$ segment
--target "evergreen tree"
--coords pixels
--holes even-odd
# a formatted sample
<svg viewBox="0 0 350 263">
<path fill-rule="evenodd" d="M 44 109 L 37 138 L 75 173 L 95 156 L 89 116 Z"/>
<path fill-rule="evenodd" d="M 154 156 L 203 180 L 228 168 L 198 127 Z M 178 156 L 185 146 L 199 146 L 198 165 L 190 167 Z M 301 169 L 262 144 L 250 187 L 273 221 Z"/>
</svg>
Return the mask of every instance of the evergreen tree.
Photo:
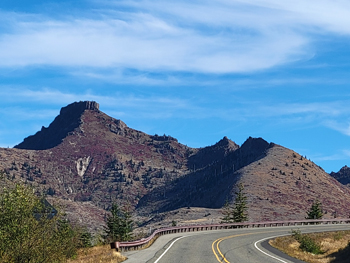
<svg viewBox="0 0 350 263">
<path fill-rule="evenodd" d="M 306 220 L 307 219 L 322 219 L 323 215 L 323 211 L 321 202 L 317 199 L 313 202 L 313 203 L 311 207 L 307 212 Z"/>
<path fill-rule="evenodd" d="M 248 221 L 248 217 L 247 210 L 248 209 L 247 204 L 247 198 L 244 192 L 244 187 L 242 183 L 241 182 L 238 186 L 238 191 L 234 194 L 236 194 L 236 198 L 233 207 L 233 221 L 236 222 L 241 222 Z"/>
<path fill-rule="evenodd" d="M 92 244 L 93 237 L 91 233 L 85 229 L 86 230 L 84 230 L 80 233 L 80 237 L 79 237 L 81 245 L 81 247 L 86 248 L 94 246 Z"/>
<path fill-rule="evenodd" d="M 131 215 L 131 214 L 126 208 L 122 211 L 116 203 L 113 203 L 112 206 L 111 210 L 111 214 L 106 217 L 106 223 L 107 227 L 105 227 L 105 231 L 107 235 L 107 239 L 112 242 L 117 241 L 121 242 L 122 241 L 127 241 L 131 240 L 132 236 L 133 222 Z"/>
<path fill-rule="evenodd" d="M 226 201 L 221 211 L 221 212 L 223 216 L 221 219 L 221 223 L 232 223 L 233 221 L 233 209 L 231 205 L 227 199 Z"/>
<path fill-rule="evenodd" d="M 118 205 L 114 203 L 112 205 L 111 211 L 110 209 L 111 214 L 106 216 L 106 223 L 107 227 L 105 227 L 105 231 L 107 235 L 107 239 L 108 238 L 114 241 L 121 241 L 121 231 L 120 233 L 121 225 L 121 216 L 120 218 L 121 212 Z"/>
<path fill-rule="evenodd" d="M 121 230 L 122 236 L 122 241 L 130 241 L 132 238 L 133 222 L 131 212 L 130 214 L 129 209 L 125 208 L 122 212 L 122 222 L 121 226 L 122 226 Z"/>
</svg>

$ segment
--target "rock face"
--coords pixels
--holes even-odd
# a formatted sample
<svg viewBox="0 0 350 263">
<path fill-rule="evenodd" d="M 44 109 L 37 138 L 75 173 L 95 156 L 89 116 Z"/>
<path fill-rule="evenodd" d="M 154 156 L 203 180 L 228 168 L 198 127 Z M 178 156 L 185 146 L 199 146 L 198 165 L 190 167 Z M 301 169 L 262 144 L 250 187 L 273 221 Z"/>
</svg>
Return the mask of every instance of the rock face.
<svg viewBox="0 0 350 263">
<path fill-rule="evenodd" d="M 35 150 L 44 150 L 52 148 L 60 144 L 65 137 L 71 132 L 78 128 L 81 123 L 81 116 L 85 110 L 90 110 L 94 111 L 99 112 L 99 104 L 93 101 L 82 101 L 80 102 L 76 102 L 62 108 L 59 115 L 55 119 L 49 126 L 48 128 L 42 127 L 41 131 L 37 132 L 35 135 L 25 138 L 23 142 L 15 146 L 14 148 L 22 149 Z"/>
<path fill-rule="evenodd" d="M 350 186 L 350 168 L 347 166 L 343 166 L 337 173 L 333 172 L 330 173 L 331 176 L 344 185 L 346 185 Z"/>
<path fill-rule="evenodd" d="M 327 212 L 326 216 L 330 216 L 334 213 L 340 217 L 347 217 L 350 204 L 350 189 L 342 185 L 315 164 L 289 149 L 266 141 L 261 138 L 249 138 L 240 146 L 225 137 L 214 145 L 198 149 L 185 146 L 170 136 L 149 135 L 130 128 L 123 122 L 100 112 L 97 102 L 76 102 L 61 109 L 60 113 L 48 127 L 27 138 L 13 149 L 0 148 L 0 167 L 12 181 L 24 181 L 45 192 L 53 199 L 65 203 L 71 218 L 89 226 L 90 229 L 99 229 L 103 221 L 103 211 L 109 209 L 112 202 L 130 206 L 134 209 L 135 215 L 141 223 L 155 222 L 155 218 L 162 220 L 160 214 L 172 211 L 181 211 L 178 215 L 187 215 L 187 208 L 194 207 L 205 209 L 220 209 L 227 200 L 234 201 L 237 182 L 243 183 L 248 197 L 250 221 L 292 219 L 302 219 L 314 199 L 319 199 Z"/>
</svg>

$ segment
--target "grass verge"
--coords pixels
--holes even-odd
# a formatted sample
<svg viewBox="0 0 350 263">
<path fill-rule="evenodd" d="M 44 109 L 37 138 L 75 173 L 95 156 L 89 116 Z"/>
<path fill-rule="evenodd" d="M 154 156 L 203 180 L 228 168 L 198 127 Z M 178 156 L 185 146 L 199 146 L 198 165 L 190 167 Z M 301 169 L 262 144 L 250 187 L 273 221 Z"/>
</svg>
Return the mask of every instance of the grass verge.
<svg viewBox="0 0 350 263">
<path fill-rule="evenodd" d="M 272 246 L 293 257 L 309 263 L 350 263 L 350 231 L 324 232 L 320 233 L 302 234 L 296 230 L 292 230 L 292 236 L 279 237 L 274 239 L 269 242 L 271 246 Z M 304 248 L 302 242 L 304 240 L 311 241 L 312 244 L 317 244 L 319 247 L 318 253 L 307 252 L 307 249 Z M 296 236 L 295 233 L 299 233 Z"/>
<path fill-rule="evenodd" d="M 110 248 L 110 245 L 106 245 L 102 246 L 97 246 L 89 248 L 80 249 L 78 252 L 77 258 L 73 260 L 69 260 L 68 263 L 119 263 L 125 261 L 127 258 L 123 256 L 115 250 Z"/>
</svg>

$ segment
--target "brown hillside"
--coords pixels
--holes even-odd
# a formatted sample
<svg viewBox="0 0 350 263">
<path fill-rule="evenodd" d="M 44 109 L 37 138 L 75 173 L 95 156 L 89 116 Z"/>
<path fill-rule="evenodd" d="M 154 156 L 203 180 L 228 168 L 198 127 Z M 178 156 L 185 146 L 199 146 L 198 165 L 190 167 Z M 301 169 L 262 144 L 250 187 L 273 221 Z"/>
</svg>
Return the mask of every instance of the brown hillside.
<svg viewBox="0 0 350 263">
<path fill-rule="evenodd" d="M 313 201 L 319 199 L 323 205 L 325 213 L 325 218 L 336 217 L 349 217 L 350 190 L 342 185 L 329 175 L 322 169 L 309 160 L 290 150 L 278 145 L 275 145 L 268 149 L 266 157 L 259 160 L 243 168 L 240 172 L 242 176 L 241 181 L 246 187 L 246 191 L 249 197 L 250 203 L 250 215 L 253 220 L 290 219 L 303 219 L 306 215 L 305 211 L 310 208 Z"/>
</svg>

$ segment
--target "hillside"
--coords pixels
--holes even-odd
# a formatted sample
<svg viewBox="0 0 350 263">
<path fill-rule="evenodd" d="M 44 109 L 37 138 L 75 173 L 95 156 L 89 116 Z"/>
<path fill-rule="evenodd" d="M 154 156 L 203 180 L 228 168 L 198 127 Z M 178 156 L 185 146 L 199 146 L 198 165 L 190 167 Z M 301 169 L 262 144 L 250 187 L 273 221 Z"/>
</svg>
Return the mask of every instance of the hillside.
<svg viewBox="0 0 350 263">
<path fill-rule="evenodd" d="M 203 220 L 204 215 L 208 220 L 219 220 L 219 210 L 226 200 L 234 200 L 236 182 L 243 182 L 248 197 L 250 221 L 303 218 L 312 201 L 317 198 L 323 203 L 328 216 L 348 216 L 347 208 L 350 204 L 350 189 L 342 185 L 315 164 L 289 149 L 266 141 L 261 138 L 249 138 L 240 146 L 225 137 L 213 145 L 202 148 L 190 148 L 180 143 L 174 138 L 170 136 L 149 135 L 128 127 L 124 122 L 113 118 L 100 111 L 97 102 L 75 102 L 61 109 L 60 113 L 48 127 L 27 138 L 13 149 L 0 148 L 0 170 L 4 170 L 11 180 L 28 182 L 49 195 L 49 199 L 64 205 L 72 220 L 81 222 L 94 231 L 101 229 L 105 212 L 114 201 L 131 207 L 140 225 L 153 224 L 160 225 L 171 217 L 178 217 L 179 222 L 189 220 Z"/>
</svg>

